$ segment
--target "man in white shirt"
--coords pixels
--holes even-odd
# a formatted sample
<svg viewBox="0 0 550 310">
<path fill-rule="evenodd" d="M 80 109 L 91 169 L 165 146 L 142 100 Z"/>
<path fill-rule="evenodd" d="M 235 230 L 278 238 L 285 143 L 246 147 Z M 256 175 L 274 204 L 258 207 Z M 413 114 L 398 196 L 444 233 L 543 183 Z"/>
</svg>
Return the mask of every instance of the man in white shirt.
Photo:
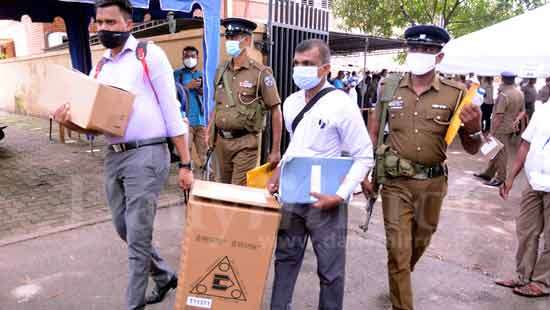
<svg viewBox="0 0 550 310">
<path fill-rule="evenodd" d="M 550 107 L 544 106 L 536 110 L 527 128 L 522 135 L 522 141 L 515 160 L 512 173 L 501 187 L 500 192 L 501 196 L 506 200 L 513 185 L 514 180 L 524 166 L 528 181 L 527 188 L 523 193 L 520 213 L 516 221 L 516 227 L 518 239 L 518 247 L 516 257 L 516 267 L 517 277 L 510 280 L 496 281 L 496 284 L 514 289 L 514 293 L 526 297 L 541 297 L 550 295 L 550 122 Z M 539 238 L 544 235 L 544 249 L 539 254 Z"/>
<path fill-rule="evenodd" d="M 292 125 L 295 119 L 311 99 L 322 90 L 332 87 L 327 80 L 327 76 L 330 71 L 330 51 L 326 43 L 320 40 L 305 40 L 295 49 L 293 78 L 296 85 L 302 90 L 291 95 L 284 102 L 284 118 L 286 127 L 291 135 L 290 144 L 282 160 L 284 162 L 293 157 L 339 157 L 344 150 L 355 160 L 345 179 L 337 191 L 336 195 L 310 194 L 318 200 L 312 205 L 284 205 L 282 219 L 275 256 L 275 273 L 271 306 L 271 310 L 290 310 L 294 288 L 300 269 L 309 236 L 317 258 L 320 286 L 319 309 L 343 309 L 345 269 L 345 256 L 347 232 L 347 202 L 354 190 L 373 165 L 373 154 L 372 145 L 357 104 L 351 101 L 348 95 L 340 90 L 334 90 L 326 94 L 314 104 L 293 131 Z M 277 168 L 268 186 L 269 192 L 274 193 L 278 190 L 280 168 Z"/>
<path fill-rule="evenodd" d="M 187 138 L 188 130 L 181 117 L 179 103 L 176 96 L 175 84 L 171 66 L 166 55 L 161 48 L 153 44 L 149 44 L 147 54 L 144 59 L 148 69 L 136 58 L 140 43 L 131 35 L 132 23 L 132 6 L 130 0 L 95 0 L 96 22 L 99 40 L 107 49 L 102 59 L 89 74 L 103 84 L 112 85 L 130 92 L 136 95 L 133 108 L 124 137 L 118 137 L 105 134 L 108 145 L 105 157 L 105 188 L 108 205 L 111 211 L 113 224 L 118 235 L 128 246 L 128 271 L 127 310 L 142 310 L 148 304 L 161 302 L 169 291 L 177 287 L 177 274 L 160 255 L 153 245 L 153 232 L 158 198 L 168 180 L 170 172 L 170 156 L 167 145 L 167 138 L 171 140 L 180 155 L 178 182 L 182 190 L 189 190 L 193 182 Z M 71 122 L 70 106 L 65 104 L 57 109 L 54 119 L 73 131 L 94 134 L 98 133 L 80 127 Z M 155 285 L 150 295 L 146 295 L 149 277 L 153 278 Z"/>
</svg>

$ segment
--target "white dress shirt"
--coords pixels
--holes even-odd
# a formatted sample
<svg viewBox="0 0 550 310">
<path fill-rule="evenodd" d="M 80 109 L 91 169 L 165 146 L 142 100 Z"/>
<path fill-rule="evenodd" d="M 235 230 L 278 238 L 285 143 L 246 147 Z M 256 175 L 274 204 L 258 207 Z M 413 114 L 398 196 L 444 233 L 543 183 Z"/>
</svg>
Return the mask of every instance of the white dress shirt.
<svg viewBox="0 0 550 310">
<path fill-rule="evenodd" d="M 305 91 L 301 90 L 289 96 L 283 104 L 285 126 L 291 136 L 291 140 L 282 160 L 287 160 L 293 157 L 326 157 L 331 158 L 340 157 L 343 151 L 349 152 L 354 162 L 344 181 L 338 190 L 336 194 L 346 201 L 366 175 L 369 169 L 374 165 L 372 144 L 359 109 L 356 103 L 351 102 L 349 95 L 340 90 L 332 91 L 323 97 L 306 113 L 294 132 L 292 132 L 292 122 L 306 104 L 305 97 Z M 333 87 L 328 82 L 322 88 Z"/>
<path fill-rule="evenodd" d="M 550 106 L 543 106 L 535 111 L 532 118 L 522 136 L 524 140 L 530 143 L 530 148 L 525 163 L 525 172 L 529 182 L 534 190 L 539 191 L 550 192 L 550 110 Z"/>
<path fill-rule="evenodd" d="M 157 103 L 154 93 L 144 71 L 142 63 L 136 57 L 138 42 L 134 37 L 130 36 L 119 54 L 114 57 L 111 56 L 111 49 L 107 50 L 103 56 L 106 60 L 98 76 L 98 80 L 102 83 L 126 90 L 132 93 L 136 96 L 126 132 L 124 137 L 118 137 L 106 135 L 107 140 L 111 144 L 130 142 L 155 138 L 172 137 L 187 134 L 188 130 L 180 114 L 180 104 L 177 99 L 172 67 L 162 49 L 156 45 L 148 44 L 146 60 L 153 86 L 158 96 L 159 102 Z M 95 65 L 89 76 L 94 77 L 96 70 Z"/>
</svg>

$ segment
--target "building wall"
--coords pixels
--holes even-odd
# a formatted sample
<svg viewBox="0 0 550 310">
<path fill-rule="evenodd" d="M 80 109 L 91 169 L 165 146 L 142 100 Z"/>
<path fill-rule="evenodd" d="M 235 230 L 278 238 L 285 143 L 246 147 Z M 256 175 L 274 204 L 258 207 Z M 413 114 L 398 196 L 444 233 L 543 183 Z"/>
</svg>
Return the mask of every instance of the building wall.
<svg viewBox="0 0 550 310">
<path fill-rule="evenodd" d="M 232 13 L 231 17 L 240 17 L 252 20 L 256 22 L 263 23 L 267 23 L 268 18 L 269 6 L 269 0 L 232 0 Z"/>
<path fill-rule="evenodd" d="M 0 110 L 39 117 L 47 117 L 62 103 L 40 102 L 40 95 L 45 75 L 46 65 L 55 64 L 71 68 L 70 54 L 66 51 L 53 52 L 36 55 L 4 60 L 0 60 L 0 76 L 5 77 L 0 85 Z M 182 66 L 181 53 L 183 48 L 188 45 L 195 46 L 200 52 L 199 63 L 202 67 L 202 41 L 203 33 L 202 29 L 196 29 L 160 36 L 147 39 L 159 45 L 166 53 L 174 69 Z M 93 46 L 92 51 L 93 64 L 97 63 L 105 52 L 103 46 Z M 250 53 L 254 59 L 260 62 L 264 61 L 260 51 L 254 50 Z M 261 40 L 265 27 L 260 27 L 255 34 L 255 40 Z M 221 47 L 220 52 L 220 62 L 224 62 L 229 58 Z M 222 47 L 225 42 L 221 33 L 220 34 Z"/>
<path fill-rule="evenodd" d="M 15 45 L 15 52 L 16 56 L 28 56 L 42 53 L 45 46 L 44 34 L 44 25 L 41 23 L 32 23 L 32 20 L 27 16 L 23 16 L 21 22 L 13 21 L 0 21 L 0 39 L 10 39 L 14 41 Z"/>
<path fill-rule="evenodd" d="M 224 0 L 230 2 L 232 10 L 229 12 L 228 16 L 233 17 L 240 17 L 249 19 L 259 23 L 267 24 L 269 15 L 269 0 Z M 298 3 L 306 3 L 314 6 L 320 8 L 330 9 L 332 0 L 288 0 L 290 1 L 294 1 Z M 331 12 L 329 15 L 329 29 L 332 31 L 342 31 L 341 27 L 339 27 L 339 21 Z"/>
</svg>

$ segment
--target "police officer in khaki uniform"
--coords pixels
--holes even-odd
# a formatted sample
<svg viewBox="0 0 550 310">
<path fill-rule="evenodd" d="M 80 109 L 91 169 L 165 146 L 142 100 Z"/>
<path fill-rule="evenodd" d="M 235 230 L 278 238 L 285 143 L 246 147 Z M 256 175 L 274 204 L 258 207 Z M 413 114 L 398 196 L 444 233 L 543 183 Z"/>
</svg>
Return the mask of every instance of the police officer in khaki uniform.
<svg viewBox="0 0 550 310">
<path fill-rule="evenodd" d="M 521 120 L 526 116 L 523 93 L 518 89 L 515 83 L 516 74 L 507 71 L 501 73 L 502 83 L 493 111 L 493 116 L 490 134 L 496 138 L 504 144 L 504 148 L 490 161 L 489 165 L 485 171 L 479 174 L 474 175 L 486 182 L 484 184 L 491 186 L 498 187 L 507 179 L 507 170 L 508 154 L 511 147 L 513 134 L 518 131 L 518 127 Z"/>
<path fill-rule="evenodd" d="M 280 160 L 280 146 L 282 127 L 281 101 L 271 69 L 251 59 L 248 55 L 248 50 L 253 45 L 252 32 L 257 26 L 253 22 L 239 18 L 227 18 L 222 21 L 222 25 L 226 28 L 225 34 L 226 40 L 226 52 L 232 59 L 220 67 L 216 76 L 216 87 L 215 96 L 216 106 L 209 126 L 210 134 L 209 144 L 214 146 L 215 155 L 218 165 L 216 176 L 218 182 L 246 185 L 246 172 L 256 167 L 258 163 L 260 138 L 265 122 L 266 111 L 271 111 L 272 140 L 271 151 L 267 159 L 274 167 Z"/>
<path fill-rule="evenodd" d="M 419 260 L 429 245 L 432 235 L 436 230 L 443 200 L 447 192 L 446 144 L 444 138 L 453 115 L 464 94 L 463 86 L 454 81 L 438 76 L 435 71 L 435 67 L 443 58 L 442 47 L 451 39 L 447 31 L 439 27 L 430 25 L 417 25 L 406 30 L 405 35 L 408 47 L 407 66 L 411 72 L 396 80 L 392 98 L 382 104 L 388 108 L 389 133 L 385 142 L 377 147 L 377 157 L 381 148 L 387 149 L 382 157 L 395 160 L 384 160 L 386 180 L 381 191 L 387 246 L 390 295 L 393 309 L 409 310 L 413 309 L 413 297 L 411 281 L 411 274 Z M 459 131 L 459 136 L 466 151 L 471 154 L 477 153 L 481 144 L 481 111 L 477 106 L 469 105 L 462 110 L 460 117 L 464 125 Z M 369 131 L 372 140 L 376 143 L 381 120 L 379 116 L 383 105 L 379 102 L 377 106 L 377 111 L 369 121 Z M 384 80 L 381 92 L 383 99 L 392 80 L 391 76 Z M 363 188 L 366 193 L 372 193 L 372 185 L 366 179 L 363 183 Z"/>
<path fill-rule="evenodd" d="M 547 103 L 550 97 L 550 77 L 547 77 L 545 81 L 545 86 L 542 87 L 539 91 L 537 98 L 537 100 L 541 101 L 543 103 Z"/>
<path fill-rule="evenodd" d="M 522 85 L 521 90 L 524 95 L 525 105 L 525 109 L 530 121 L 535 108 L 535 101 L 537 100 L 537 96 L 538 94 L 536 89 L 535 86 L 537 82 L 537 78 L 530 78 Z"/>
</svg>

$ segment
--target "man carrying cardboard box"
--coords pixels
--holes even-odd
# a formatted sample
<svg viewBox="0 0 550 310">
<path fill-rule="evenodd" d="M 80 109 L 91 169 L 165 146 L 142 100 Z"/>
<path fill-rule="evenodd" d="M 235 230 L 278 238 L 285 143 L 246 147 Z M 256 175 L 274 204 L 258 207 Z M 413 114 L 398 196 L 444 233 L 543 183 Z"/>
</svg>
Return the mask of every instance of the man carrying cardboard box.
<svg viewBox="0 0 550 310">
<path fill-rule="evenodd" d="M 319 309 L 343 309 L 345 269 L 345 256 L 347 233 L 347 201 L 373 165 L 373 149 L 359 108 L 344 91 L 334 89 L 327 80 L 327 76 L 330 71 L 330 50 L 323 40 L 307 40 L 299 44 L 295 51 L 293 80 L 301 90 L 287 98 L 284 104 L 284 118 L 287 130 L 291 133 L 291 142 L 283 158 L 283 162 L 295 157 L 318 157 L 335 158 L 341 156 L 342 151 L 349 152 L 354 162 L 335 195 L 311 193 L 317 200 L 314 204 L 284 204 L 275 257 L 275 274 L 271 304 L 273 310 L 291 310 L 292 295 L 304 256 L 308 237 L 312 239 L 312 244 L 317 257 L 320 286 Z M 267 188 L 272 194 L 278 190 L 279 184 L 280 168 L 276 168 Z"/>
<path fill-rule="evenodd" d="M 170 165 L 167 144 L 167 136 L 171 139 L 181 157 L 179 176 L 179 185 L 184 190 L 189 190 L 193 181 L 193 176 L 190 166 L 190 159 L 186 136 L 187 128 L 181 120 L 172 69 L 164 52 L 157 46 L 150 44 L 145 59 L 147 67 L 136 57 L 139 43 L 130 33 L 132 26 L 132 6 L 128 0 L 96 0 L 96 22 L 101 43 L 108 49 L 99 64 L 90 73 L 103 83 L 126 89 L 136 95 L 132 113 L 124 137 L 117 137 L 106 134 L 109 145 L 105 161 L 105 184 L 109 207 L 112 212 L 114 225 L 120 237 L 128 244 L 129 280 L 127 295 L 127 309 L 144 309 L 146 304 L 161 302 L 166 293 L 177 286 L 177 278 L 175 273 L 160 256 L 152 244 L 153 229 L 157 200 L 162 189 L 168 179 Z M 70 108 L 66 103 L 55 111 L 54 119 L 70 129 L 80 132 L 92 134 L 98 133 L 78 126 L 71 122 Z M 156 284 L 151 295 L 146 298 L 146 292 L 149 273 Z"/>
</svg>

